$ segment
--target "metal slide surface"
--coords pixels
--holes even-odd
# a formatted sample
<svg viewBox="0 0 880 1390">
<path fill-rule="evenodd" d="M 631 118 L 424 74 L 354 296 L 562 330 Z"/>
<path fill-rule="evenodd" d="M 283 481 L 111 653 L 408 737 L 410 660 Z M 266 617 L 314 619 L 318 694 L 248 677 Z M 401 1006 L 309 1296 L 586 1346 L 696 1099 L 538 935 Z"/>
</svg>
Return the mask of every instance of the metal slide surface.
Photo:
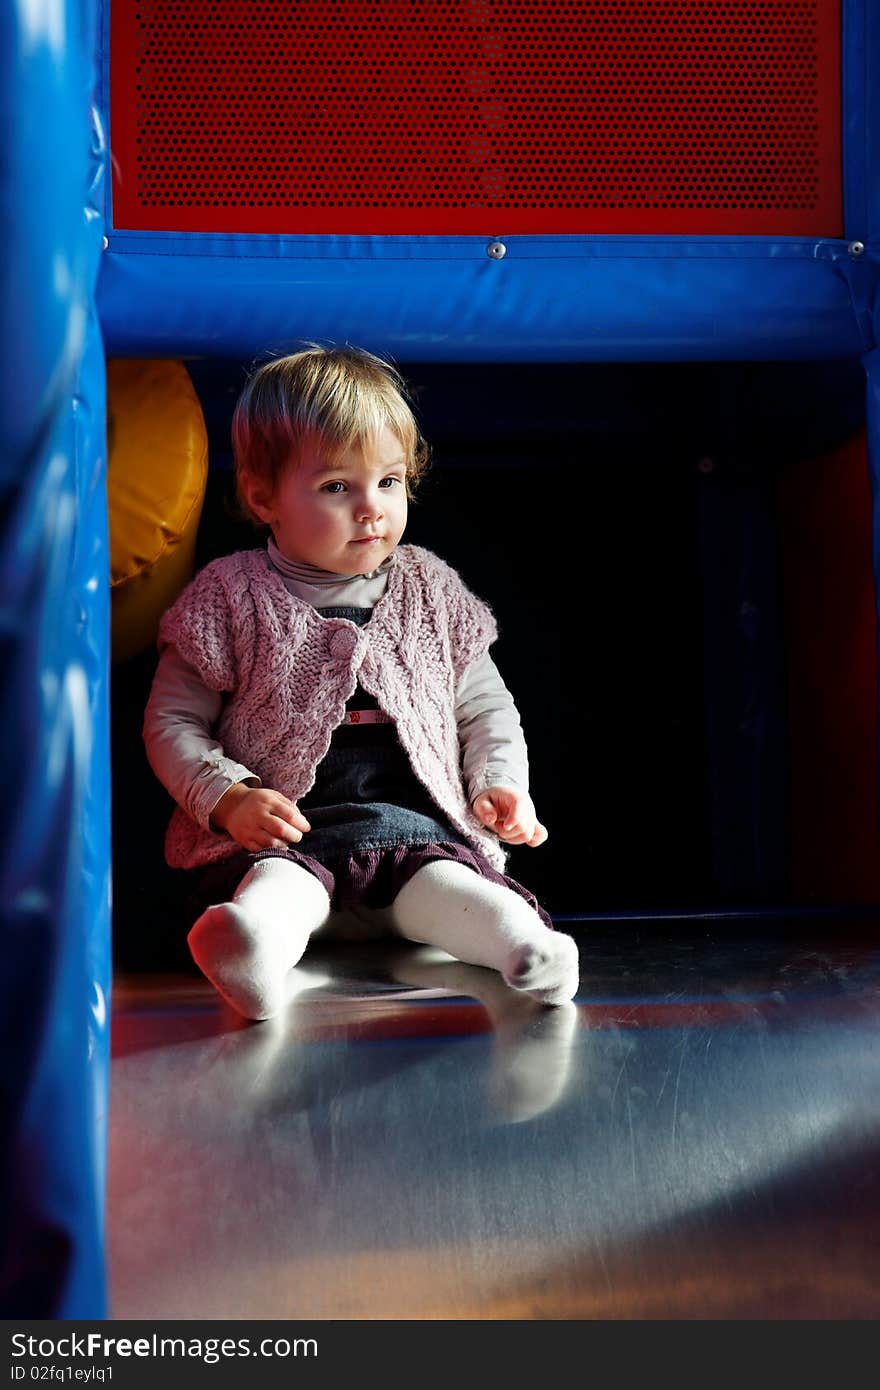
<svg viewBox="0 0 880 1390">
<path fill-rule="evenodd" d="M 880 1163 L 880 970 L 868 923 L 788 924 L 771 938 L 764 923 L 560 923 L 580 937 L 582 987 L 572 1010 L 538 1010 L 486 971 L 405 943 L 315 944 L 291 979 L 296 993 L 283 1019 L 258 1025 L 239 1024 L 197 975 L 117 980 L 109 1174 L 109 1250 L 114 1318 L 491 1319 L 868 1319 L 880 1314 Z"/>
</svg>

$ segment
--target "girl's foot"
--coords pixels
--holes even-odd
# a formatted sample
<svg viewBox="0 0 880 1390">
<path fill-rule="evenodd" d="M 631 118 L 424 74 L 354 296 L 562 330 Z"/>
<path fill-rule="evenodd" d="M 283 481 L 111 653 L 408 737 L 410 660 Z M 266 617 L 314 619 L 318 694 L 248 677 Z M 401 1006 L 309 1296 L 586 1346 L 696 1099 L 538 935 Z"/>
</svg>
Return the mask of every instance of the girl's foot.
<svg viewBox="0 0 880 1390">
<path fill-rule="evenodd" d="M 572 938 L 562 933 L 548 932 L 539 944 L 530 943 L 519 946 L 512 950 L 501 973 L 506 982 L 514 989 L 526 992 L 542 1004 L 556 1006 L 568 1003 L 576 994 L 579 984 L 579 963 L 577 946 Z"/>
<path fill-rule="evenodd" d="M 267 930 L 265 923 L 255 923 L 246 911 L 234 902 L 209 907 L 194 924 L 187 938 L 194 961 L 231 1007 L 246 1018 L 256 1020 L 268 1019 L 278 1012 L 285 1001 L 285 978 L 292 964 L 289 938 L 293 933 Z"/>
</svg>

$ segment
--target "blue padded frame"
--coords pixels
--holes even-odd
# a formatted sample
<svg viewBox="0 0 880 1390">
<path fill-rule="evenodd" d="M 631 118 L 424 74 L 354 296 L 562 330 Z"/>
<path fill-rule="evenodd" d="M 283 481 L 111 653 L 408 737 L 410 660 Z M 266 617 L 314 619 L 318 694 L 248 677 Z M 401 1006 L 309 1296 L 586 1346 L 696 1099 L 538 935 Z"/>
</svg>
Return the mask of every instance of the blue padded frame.
<svg viewBox="0 0 880 1390">
<path fill-rule="evenodd" d="M 40 7 L 14 0 L 0 18 L 0 97 L 4 158 L 0 179 L 4 224 L 4 272 L 0 280 L 0 487 L 2 491 L 0 566 L 0 729 L 7 786 L 0 815 L 0 1049 L 4 1065 L 0 1144 L 0 1317 L 20 1319 L 95 1319 L 107 1315 L 103 1233 L 109 1056 L 110 929 L 109 734 L 109 557 L 105 479 L 105 368 L 94 293 L 101 250 L 105 144 L 93 107 L 95 8 L 81 0 Z"/>
<path fill-rule="evenodd" d="M 880 134 L 880 11 L 873 0 L 843 0 L 842 77 L 843 99 L 842 119 L 843 151 L 844 225 L 847 241 L 858 240 L 876 247 L 880 239 L 880 179 L 877 175 Z"/>
<path fill-rule="evenodd" d="M 852 313 L 846 242 L 789 238 L 510 237 L 502 261 L 487 256 L 490 237 L 239 237 L 111 232 L 99 284 L 99 306 L 109 353 L 117 355 L 184 355 L 238 358 L 292 350 L 303 338 L 352 343 L 388 352 L 403 361 L 551 361 L 826 360 L 857 355 L 863 345 Z"/>
</svg>

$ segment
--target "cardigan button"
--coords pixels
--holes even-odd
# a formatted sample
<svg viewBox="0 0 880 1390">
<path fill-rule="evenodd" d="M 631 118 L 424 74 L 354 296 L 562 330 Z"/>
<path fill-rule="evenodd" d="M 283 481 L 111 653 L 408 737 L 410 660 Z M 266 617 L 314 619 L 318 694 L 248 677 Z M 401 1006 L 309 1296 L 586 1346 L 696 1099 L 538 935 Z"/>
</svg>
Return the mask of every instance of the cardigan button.
<svg viewBox="0 0 880 1390">
<path fill-rule="evenodd" d="M 349 656 L 352 652 L 357 641 L 357 636 L 348 632 L 344 629 L 338 631 L 332 635 L 330 643 L 330 650 L 332 655 L 336 657 Z"/>
</svg>

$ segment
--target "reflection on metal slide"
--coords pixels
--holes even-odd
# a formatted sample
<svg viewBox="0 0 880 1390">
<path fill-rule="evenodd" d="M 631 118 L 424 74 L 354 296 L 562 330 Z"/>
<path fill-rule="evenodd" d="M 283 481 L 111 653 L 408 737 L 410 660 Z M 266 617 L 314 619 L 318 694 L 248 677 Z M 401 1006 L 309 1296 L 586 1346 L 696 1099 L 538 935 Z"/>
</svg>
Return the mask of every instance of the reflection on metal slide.
<svg viewBox="0 0 880 1390">
<path fill-rule="evenodd" d="M 609 929 L 566 923 L 579 936 L 584 976 L 574 1007 L 545 1011 L 507 988 L 494 973 L 403 942 L 313 946 L 291 978 L 291 1004 L 277 1021 L 245 1025 L 195 976 L 122 978 L 116 985 L 109 1183 L 109 1241 L 112 1315 L 116 1318 L 477 1319 L 870 1319 L 880 1315 L 880 1106 L 880 961 L 857 926 L 831 922 L 825 936 L 794 923 L 775 935 L 627 923 Z"/>
</svg>

